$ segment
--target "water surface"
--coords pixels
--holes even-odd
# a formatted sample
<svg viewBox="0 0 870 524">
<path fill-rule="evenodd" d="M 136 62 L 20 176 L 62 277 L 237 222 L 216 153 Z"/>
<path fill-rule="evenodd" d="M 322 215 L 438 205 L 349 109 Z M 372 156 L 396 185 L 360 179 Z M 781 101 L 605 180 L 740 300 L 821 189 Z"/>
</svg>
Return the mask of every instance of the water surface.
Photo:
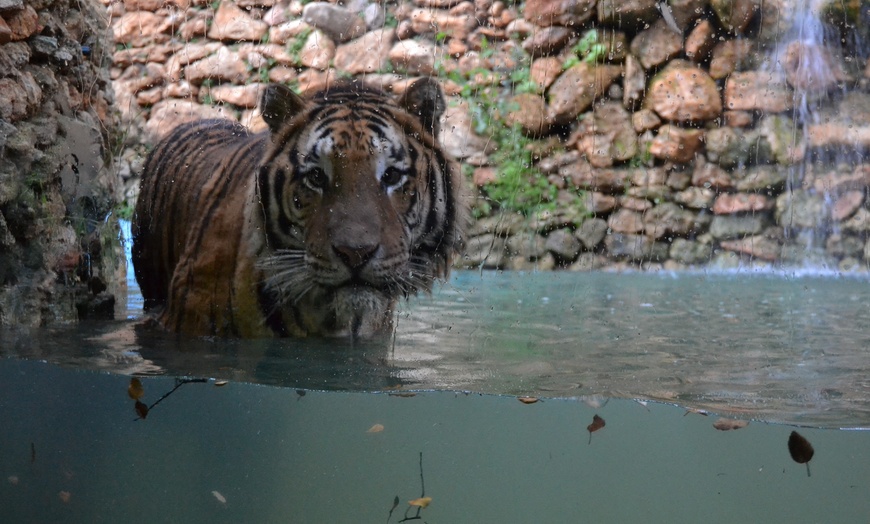
<svg viewBox="0 0 870 524">
<path fill-rule="evenodd" d="M 67 366 L 129 374 L 202 376 L 289 387 L 353 391 L 374 391 L 392 387 L 567 398 L 606 397 L 653 399 L 761 420 L 827 427 L 870 427 L 870 318 L 865 311 L 870 298 L 870 281 L 860 277 L 777 274 L 508 273 L 461 271 L 429 297 L 419 297 L 402 306 L 394 336 L 387 340 L 353 344 L 345 340 L 269 340 L 247 341 L 176 337 L 138 327 L 135 320 L 26 332 L 3 332 L 1 355 L 45 360 Z M 142 316 L 134 304 L 130 317 Z"/>
</svg>

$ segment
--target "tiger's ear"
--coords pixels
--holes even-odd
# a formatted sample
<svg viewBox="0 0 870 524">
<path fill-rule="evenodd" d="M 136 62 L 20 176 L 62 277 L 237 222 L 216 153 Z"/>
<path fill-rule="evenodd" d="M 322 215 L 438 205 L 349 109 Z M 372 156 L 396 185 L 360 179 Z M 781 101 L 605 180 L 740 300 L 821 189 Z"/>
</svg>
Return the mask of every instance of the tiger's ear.
<svg viewBox="0 0 870 524">
<path fill-rule="evenodd" d="M 446 108 L 445 98 L 439 83 L 434 79 L 426 77 L 414 81 L 405 91 L 399 101 L 399 105 L 411 114 L 419 118 L 424 128 L 428 130 L 437 138 L 440 130 L 440 119 Z"/>
<path fill-rule="evenodd" d="M 268 125 L 270 129 L 273 133 L 277 132 L 285 122 L 304 108 L 305 103 L 302 99 L 286 86 L 279 84 L 271 84 L 266 87 L 260 101 L 260 109 L 262 117 Z"/>
</svg>

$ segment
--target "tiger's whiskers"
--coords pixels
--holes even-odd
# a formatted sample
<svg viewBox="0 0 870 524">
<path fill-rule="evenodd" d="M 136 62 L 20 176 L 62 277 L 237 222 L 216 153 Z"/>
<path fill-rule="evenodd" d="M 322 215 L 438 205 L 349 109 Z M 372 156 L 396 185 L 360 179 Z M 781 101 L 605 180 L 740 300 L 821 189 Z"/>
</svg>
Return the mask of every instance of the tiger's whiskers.
<svg viewBox="0 0 870 524">
<path fill-rule="evenodd" d="M 277 250 L 275 254 L 264 257 L 257 263 L 257 267 L 267 275 L 262 282 L 264 288 L 277 296 L 279 304 L 295 304 L 305 296 L 314 286 L 310 269 L 305 262 L 305 250 L 288 250 Z"/>
</svg>

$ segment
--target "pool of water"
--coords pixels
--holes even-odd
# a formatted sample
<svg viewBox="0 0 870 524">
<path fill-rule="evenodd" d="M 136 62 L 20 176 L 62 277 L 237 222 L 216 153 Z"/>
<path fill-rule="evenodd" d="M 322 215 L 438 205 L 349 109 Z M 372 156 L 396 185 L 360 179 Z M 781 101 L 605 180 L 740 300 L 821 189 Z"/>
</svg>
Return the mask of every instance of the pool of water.
<svg viewBox="0 0 870 524">
<path fill-rule="evenodd" d="M 344 340 L 279 340 L 235 341 L 171 336 L 141 327 L 136 320 L 142 313 L 135 305 L 128 312 L 132 320 L 26 332 L 2 331 L 2 356 L 44 360 L 66 366 L 124 374 L 201 376 L 269 385 L 330 390 L 371 391 L 400 386 L 406 389 L 463 391 L 565 398 L 609 397 L 650 399 L 769 421 L 828 427 L 870 427 L 870 318 L 865 311 L 870 299 L 870 281 L 856 277 L 728 274 L 501 273 L 458 272 L 430 297 L 419 297 L 402 306 L 393 338 L 354 344 Z"/>
<path fill-rule="evenodd" d="M 431 295 L 402 305 L 395 334 L 387 339 L 353 344 L 344 340 L 274 340 L 246 341 L 175 337 L 143 327 L 135 292 L 125 320 L 30 331 L 0 330 L 0 522 L 196 522 L 396 522 L 417 512 L 408 502 L 426 496 L 433 500 L 419 515 L 427 522 L 529 522 L 562 521 L 625 522 L 732 521 L 799 522 L 868 521 L 870 505 L 870 423 L 870 328 L 865 306 L 870 300 L 870 281 L 857 277 L 739 273 L 723 274 L 499 273 L 459 272 Z M 813 444 L 812 475 L 790 457 L 787 441 L 795 428 Z M 143 384 L 140 403 L 151 408 L 144 420 L 127 391 L 133 375 Z M 729 432 L 713 428 L 720 417 L 749 425 Z M 594 414 L 607 421 L 602 429 L 589 433 Z M 517 395 L 542 399 L 530 405 L 517 401 Z"/>
</svg>

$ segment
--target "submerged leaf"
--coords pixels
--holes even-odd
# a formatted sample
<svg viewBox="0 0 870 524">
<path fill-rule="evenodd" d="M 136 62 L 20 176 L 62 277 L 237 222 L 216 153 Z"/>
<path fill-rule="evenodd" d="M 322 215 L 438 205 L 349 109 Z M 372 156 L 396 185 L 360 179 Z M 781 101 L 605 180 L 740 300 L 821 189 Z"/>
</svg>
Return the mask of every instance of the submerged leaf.
<svg viewBox="0 0 870 524">
<path fill-rule="evenodd" d="M 397 494 L 394 498 L 392 506 L 389 511 L 387 521 L 388 524 L 393 513 L 399 504 L 400 500 L 398 495 Z"/>
<path fill-rule="evenodd" d="M 372 427 L 367 430 L 367 433 L 379 433 L 383 431 L 384 431 L 385 427 L 381 424 L 374 424 Z"/>
<path fill-rule="evenodd" d="M 140 380 L 134 377 L 135 378 L 131 378 L 127 391 L 130 398 L 137 401 L 141 399 L 144 395 L 144 388 Z"/>
<path fill-rule="evenodd" d="M 410 501 L 407 503 L 411 506 L 416 506 L 422 508 L 426 508 L 431 503 L 432 499 L 431 497 L 422 497 Z"/>
<path fill-rule="evenodd" d="M 61 502 L 65 503 L 69 503 L 71 499 L 71 493 L 67 491 L 60 491 L 58 495 Z"/>
<path fill-rule="evenodd" d="M 749 425 L 749 421 L 734 419 L 719 418 L 713 423 L 713 427 L 718 430 L 723 431 L 735 430 L 744 428 Z"/>
<path fill-rule="evenodd" d="M 140 419 L 144 419 L 147 417 L 149 410 L 148 406 L 140 401 L 136 401 L 135 406 L 135 410 Z"/>
<path fill-rule="evenodd" d="M 589 442 L 591 445 L 591 439 L 592 433 L 606 426 L 605 420 L 598 415 L 594 414 L 592 423 L 587 426 L 587 430 L 589 433 Z"/>
<path fill-rule="evenodd" d="M 807 470 L 807 475 L 811 476 L 809 465 L 809 461 L 814 457 L 814 449 L 807 439 L 795 431 L 791 432 L 788 442 L 788 446 L 789 452 L 793 460 L 798 463 L 802 463 L 806 464 Z"/>
<path fill-rule="evenodd" d="M 222 504 L 226 504 L 227 500 L 226 499 L 221 493 L 214 489 L 211 493 L 217 501 L 221 503 Z"/>
</svg>

